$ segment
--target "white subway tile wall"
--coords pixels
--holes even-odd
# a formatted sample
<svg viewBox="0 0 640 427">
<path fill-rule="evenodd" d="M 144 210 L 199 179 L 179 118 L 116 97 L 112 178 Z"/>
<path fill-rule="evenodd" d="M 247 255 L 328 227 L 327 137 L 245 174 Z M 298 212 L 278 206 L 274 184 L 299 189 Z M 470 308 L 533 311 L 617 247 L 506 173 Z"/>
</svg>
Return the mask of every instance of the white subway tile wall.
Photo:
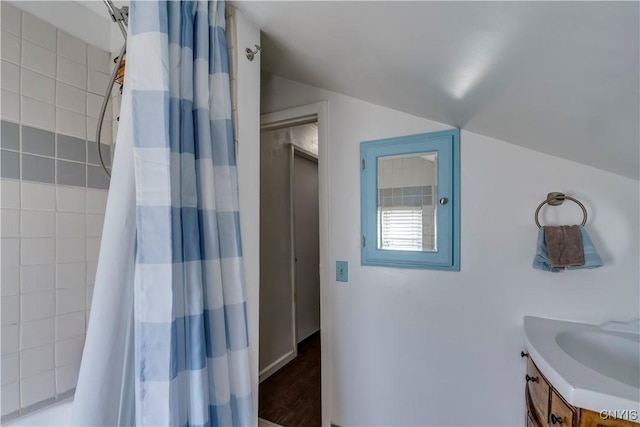
<svg viewBox="0 0 640 427">
<path fill-rule="evenodd" d="M 59 107 L 56 110 L 56 130 L 58 134 L 68 135 L 83 139 L 86 139 L 87 132 L 86 121 L 86 117 L 83 113 L 79 113 Z"/>
<path fill-rule="evenodd" d="M 27 322 L 21 322 L 20 327 L 20 350 L 26 350 L 43 346 L 54 342 L 54 317 Z"/>
<path fill-rule="evenodd" d="M 88 64 L 90 68 L 97 70 L 109 70 L 113 66 L 110 62 L 110 53 L 103 50 L 95 47 L 91 45 L 87 45 L 88 51 Z"/>
<path fill-rule="evenodd" d="M 41 264 L 43 265 L 22 266 L 20 267 L 21 273 L 20 290 L 22 295 L 37 292 L 44 292 L 56 289 L 55 288 L 56 282 L 56 265 L 52 264 Z"/>
<path fill-rule="evenodd" d="M 21 403 L 24 408 L 46 400 L 55 395 L 55 382 L 54 371 L 52 370 L 21 380 L 20 386 Z"/>
<path fill-rule="evenodd" d="M 3 423 L 31 406 L 51 401 L 57 396 L 76 387 L 94 283 L 109 181 L 99 166 L 95 142 L 95 127 L 111 67 L 110 54 L 68 34 L 6 2 L 1 2 L 1 72 L 2 107 L 0 112 L 2 137 L 1 146 L 0 194 L 2 279 L 1 284 L 2 355 L 1 376 L 1 412 Z M 110 165 L 113 124 L 113 107 L 110 102 L 102 134 L 102 150 Z"/>
<path fill-rule="evenodd" d="M 56 274 L 56 288 L 58 289 L 84 287 L 86 284 L 86 263 L 68 263 L 66 264 L 60 264 L 57 269 Z"/>
<path fill-rule="evenodd" d="M 21 190 L 21 203 L 20 207 L 23 209 L 48 210 L 56 210 L 56 188 L 53 186 L 28 182 L 20 182 Z"/>
<path fill-rule="evenodd" d="M 22 38 L 29 41 L 51 50 L 55 51 L 56 43 L 56 28 L 51 25 L 32 15 L 23 12 L 22 17 Z"/>
<path fill-rule="evenodd" d="M 20 321 L 24 322 L 49 318 L 54 316 L 54 292 L 43 292 L 39 293 L 27 294 L 20 297 Z"/>
<path fill-rule="evenodd" d="M 14 7 L 14 8 L 2 8 L 1 22 L 0 27 L 4 30 L 8 31 L 19 36 L 21 33 L 21 14 L 20 10 Z"/>
<path fill-rule="evenodd" d="M 44 346 L 24 351 L 20 353 L 20 378 L 28 378 L 37 374 L 53 370 L 54 366 L 53 365 L 54 347 L 52 343 Z"/>
<path fill-rule="evenodd" d="M 24 69 L 28 69 L 40 73 L 45 76 L 55 78 L 56 76 L 56 55 L 55 51 L 52 51 L 23 39 L 21 45 L 22 60 L 21 64 Z"/>
<path fill-rule="evenodd" d="M 56 238 L 56 259 L 58 263 L 79 262 L 86 262 L 85 249 L 85 238 Z"/>
<path fill-rule="evenodd" d="M 82 338 L 85 333 L 84 313 L 80 311 L 75 313 L 61 315 L 56 318 L 56 340 L 58 344 L 64 346 L 63 341 L 76 337 L 76 341 L 82 342 Z M 66 358 L 58 357 L 55 362 L 59 366 L 64 366 Z M 71 356 L 77 357 L 80 351 L 72 352 Z"/>
<path fill-rule="evenodd" d="M 57 82 L 56 91 L 56 104 L 60 107 L 84 114 L 86 110 L 86 101 L 87 93 L 79 89 L 61 82 Z"/>
<path fill-rule="evenodd" d="M 89 239 L 89 237 L 100 237 L 102 234 L 102 228 L 104 221 L 104 215 L 94 214 L 86 214 L 86 235 Z"/>
<path fill-rule="evenodd" d="M 55 212 L 51 211 L 39 211 L 23 210 L 19 213 L 21 214 L 21 223 L 20 234 L 22 238 L 33 237 L 54 237 L 55 233 Z"/>
<path fill-rule="evenodd" d="M 11 120 L 15 121 L 19 121 L 20 117 L 20 98 L 18 94 L 11 91 L 2 89 L 1 94 L 1 115 L 3 119 Z"/>
<path fill-rule="evenodd" d="M 18 265 L 19 264 L 19 260 L 20 240 L 13 238 L 1 238 L 1 249 L 0 254 L 2 261 L 2 267 Z"/>
<path fill-rule="evenodd" d="M 57 45 L 58 55 L 72 60 L 80 64 L 87 65 L 87 44 L 76 38 L 61 31 L 58 34 Z"/>
<path fill-rule="evenodd" d="M 76 387 L 80 365 L 80 361 L 59 367 L 55 369 L 56 377 L 56 384 L 57 390 L 70 390 Z"/>
<path fill-rule="evenodd" d="M 16 238 L 20 237 L 20 211 L 12 209 L 2 209 L 0 214 L 1 216 L 1 228 L 0 235 L 5 238 L 12 237 Z"/>
<path fill-rule="evenodd" d="M 86 233 L 85 224 L 85 214 L 59 212 L 56 216 L 56 237 L 85 237 Z"/>
<path fill-rule="evenodd" d="M 21 116 L 23 125 L 27 125 L 54 132 L 56 120 L 55 115 L 56 111 L 55 107 L 51 104 L 34 99 L 23 96 L 21 96 Z"/>
<path fill-rule="evenodd" d="M 57 72 L 57 76 L 58 80 L 86 91 L 87 83 L 87 66 L 62 57 L 58 57 Z"/>
<path fill-rule="evenodd" d="M 2 411 L 7 413 L 11 413 L 16 411 L 20 408 L 19 385 L 20 383 L 17 381 L 6 385 L 2 385 L 1 399 L 1 403 Z"/>
<path fill-rule="evenodd" d="M 2 381 L 3 386 L 19 380 L 19 353 L 13 353 L 13 354 L 2 356 L 2 363 L 1 367 L 2 371 L 6 371 L 7 375 L 3 376 Z"/>
<path fill-rule="evenodd" d="M 21 205 L 20 199 L 20 183 L 16 181 L 5 181 L 4 179 L 0 185 L 0 201 L 2 208 L 20 209 Z"/>
<path fill-rule="evenodd" d="M 88 75 L 88 92 L 101 95 L 105 93 L 105 89 L 107 86 L 109 78 L 109 75 L 96 70 L 90 68 Z"/>
<path fill-rule="evenodd" d="M 0 280 L 1 286 L 1 296 L 12 296 L 20 294 L 20 267 L 3 267 L 1 270 L 1 276 Z"/>
<path fill-rule="evenodd" d="M 7 61 L 2 60 L 2 71 L 0 81 L 0 87 L 17 93 L 20 89 L 20 67 L 17 65 Z"/>
<path fill-rule="evenodd" d="M 57 210 L 60 212 L 68 212 L 85 213 L 85 208 L 86 190 L 83 188 L 63 187 L 61 186 L 56 188 L 56 196 Z"/>
<path fill-rule="evenodd" d="M 20 265 L 35 265 L 50 264 L 55 262 L 55 250 L 56 246 L 55 244 L 56 240 L 52 238 L 22 238 L 20 241 Z"/>
<path fill-rule="evenodd" d="M 5 31 L 2 31 L 1 42 L 0 57 L 9 61 L 20 64 L 21 41 L 20 37 Z"/>
<path fill-rule="evenodd" d="M 56 91 L 56 83 L 54 78 L 48 77 L 38 73 L 25 69 L 22 71 L 21 82 L 21 95 L 42 101 L 53 105 Z"/>
<path fill-rule="evenodd" d="M 3 356 L 14 353 L 18 352 L 19 348 L 19 334 L 20 332 L 18 324 L 13 324 L 11 325 L 2 326 L 1 333 L 1 350 Z"/>
<path fill-rule="evenodd" d="M 18 296 L 3 296 L 2 298 L 1 307 L 2 313 L 1 317 L 2 325 L 6 325 L 11 324 L 18 323 L 19 319 L 19 305 L 18 307 L 19 300 Z"/>
</svg>

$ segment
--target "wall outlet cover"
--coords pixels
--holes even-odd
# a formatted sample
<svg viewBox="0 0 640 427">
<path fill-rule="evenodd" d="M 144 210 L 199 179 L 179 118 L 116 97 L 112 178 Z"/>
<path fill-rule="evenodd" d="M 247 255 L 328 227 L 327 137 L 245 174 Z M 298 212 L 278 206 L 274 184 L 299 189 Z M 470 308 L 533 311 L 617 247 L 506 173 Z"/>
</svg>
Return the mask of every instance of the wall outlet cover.
<svg viewBox="0 0 640 427">
<path fill-rule="evenodd" d="M 336 261 L 336 281 L 347 282 L 348 282 L 348 262 L 346 261 Z"/>
</svg>

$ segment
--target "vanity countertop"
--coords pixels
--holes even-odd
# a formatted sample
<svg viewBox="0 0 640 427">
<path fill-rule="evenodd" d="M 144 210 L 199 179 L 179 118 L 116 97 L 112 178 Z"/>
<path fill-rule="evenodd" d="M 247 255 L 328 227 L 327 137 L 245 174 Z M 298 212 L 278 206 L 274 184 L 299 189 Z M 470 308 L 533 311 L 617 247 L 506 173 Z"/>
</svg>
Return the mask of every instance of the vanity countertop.
<svg viewBox="0 0 640 427">
<path fill-rule="evenodd" d="M 580 323 L 525 316 L 524 321 L 525 342 L 528 352 L 542 373 L 570 405 L 596 411 L 635 411 L 640 414 L 640 335 L 637 321 L 625 323 L 612 322 L 602 326 Z"/>
</svg>

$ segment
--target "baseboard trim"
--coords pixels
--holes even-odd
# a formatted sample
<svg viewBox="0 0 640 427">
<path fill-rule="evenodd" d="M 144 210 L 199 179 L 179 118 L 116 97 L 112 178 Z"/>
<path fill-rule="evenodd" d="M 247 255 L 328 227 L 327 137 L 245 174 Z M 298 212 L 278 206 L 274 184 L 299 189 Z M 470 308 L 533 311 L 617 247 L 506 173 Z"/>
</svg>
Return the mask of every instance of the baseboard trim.
<svg viewBox="0 0 640 427">
<path fill-rule="evenodd" d="M 262 382 L 275 373 L 284 366 L 292 360 L 297 356 L 297 351 L 293 350 L 287 353 L 259 372 L 259 382 Z"/>
<path fill-rule="evenodd" d="M 262 418 L 258 418 L 258 427 L 263 427 L 260 425 L 265 425 L 269 427 L 284 427 L 280 425 L 264 419 Z"/>
<path fill-rule="evenodd" d="M 297 344 L 298 349 L 305 345 L 309 342 L 316 338 L 316 337 L 320 335 L 320 329 L 317 329 L 317 330 L 311 333 L 306 337 L 299 341 Z"/>
</svg>

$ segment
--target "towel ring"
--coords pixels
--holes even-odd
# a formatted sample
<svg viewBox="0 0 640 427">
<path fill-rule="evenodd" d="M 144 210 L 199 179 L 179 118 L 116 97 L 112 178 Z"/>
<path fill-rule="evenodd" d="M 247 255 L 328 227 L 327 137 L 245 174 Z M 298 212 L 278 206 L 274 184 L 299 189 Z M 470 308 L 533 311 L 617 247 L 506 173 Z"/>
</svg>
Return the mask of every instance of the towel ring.
<svg viewBox="0 0 640 427">
<path fill-rule="evenodd" d="M 583 214 L 583 220 L 581 225 L 584 226 L 587 220 L 587 212 L 585 206 L 575 198 L 565 195 L 562 193 L 553 192 L 555 193 L 549 193 L 546 200 L 541 203 L 538 206 L 535 212 L 535 222 L 539 229 L 542 227 L 539 222 L 538 217 L 539 212 L 542 207 L 546 204 L 554 206 L 562 204 L 565 199 L 570 200 L 574 202 L 579 205 L 582 210 Z"/>
</svg>

